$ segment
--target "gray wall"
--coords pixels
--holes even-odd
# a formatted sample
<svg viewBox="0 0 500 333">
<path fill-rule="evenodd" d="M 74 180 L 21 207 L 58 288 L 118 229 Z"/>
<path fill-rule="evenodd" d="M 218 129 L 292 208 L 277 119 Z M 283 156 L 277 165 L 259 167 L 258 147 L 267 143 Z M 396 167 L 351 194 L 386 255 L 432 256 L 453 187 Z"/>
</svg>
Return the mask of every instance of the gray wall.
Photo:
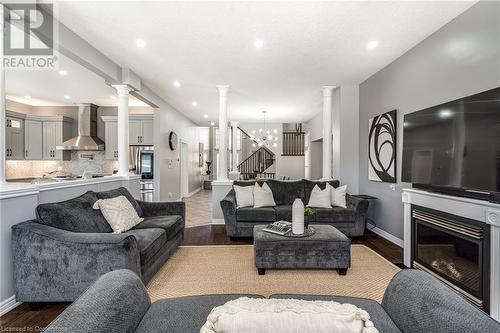
<svg viewBox="0 0 500 333">
<path fill-rule="evenodd" d="M 376 221 L 379 228 L 401 239 L 403 238 L 403 206 L 401 202 L 401 189 L 411 185 L 400 182 L 401 170 L 403 115 L 445 102 L 500 86 L 500 3 L 481 1 L 453 20 L 382 70 L 375 74 L 360 85 L 359 176 L 359 192 L 379 197 Z M 398 118 L 397 184 L 394 191 L 390 189 L 390 184 L 368 181 L 368 148 L 368 118 L 397 108 Z"/>
</svg>

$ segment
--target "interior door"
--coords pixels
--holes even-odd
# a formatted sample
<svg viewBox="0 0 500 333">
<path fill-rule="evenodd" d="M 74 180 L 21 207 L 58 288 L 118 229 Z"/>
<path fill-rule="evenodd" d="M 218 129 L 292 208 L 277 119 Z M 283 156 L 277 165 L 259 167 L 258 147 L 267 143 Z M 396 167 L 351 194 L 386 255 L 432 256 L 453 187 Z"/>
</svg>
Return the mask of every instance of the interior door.
<svg viewBox="0 0 500 333">
<path fill-rule="evenodd" d="M 26 120 L 25 123 L 25 158 L 31 160 L 43 160 L 42 129 L 42 123 L 39 121 Z"/>
<path fill-rule="evenodd" d="M 153 121 L 151 120 L 145 120 L 141 121 L 141 140 L 140 140 L 142 145 L 153 145 L 154 140 L 153 135 Z"/>
<path fill-rule="evenodd" d="M 180 194 L 181 198 L 186 197 L 187 197 L 189 193 L 188 184 L 188 145 L 187 143 L 181 142 L 180 147 L 180 182 Z"/>
<path fill-rule="evenodd" d="M 141 143 L 141 121 L 139 120 L 130 120 L 129 123 L 129 145 L 140 145 Z"/>
</svg>

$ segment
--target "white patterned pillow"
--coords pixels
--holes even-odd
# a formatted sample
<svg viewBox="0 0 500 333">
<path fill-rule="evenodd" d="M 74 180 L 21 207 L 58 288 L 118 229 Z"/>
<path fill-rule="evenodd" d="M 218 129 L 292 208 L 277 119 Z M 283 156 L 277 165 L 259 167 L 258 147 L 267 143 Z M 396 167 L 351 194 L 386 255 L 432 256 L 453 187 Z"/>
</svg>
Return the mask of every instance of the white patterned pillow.
<svg viewBox="0 0 500 333">
<path fill-rule="evenodd" d="M 128 199 L 124 196 L 118 196 L 113 198 L 97 200 L 94 204 L 93 209 L 100 209 L 106 220 L 113 230 L 113 233 L 122 233 L 127 231 L 144 220 L 144 219 L 139 217 L 136 211 Z"/>
</svg>

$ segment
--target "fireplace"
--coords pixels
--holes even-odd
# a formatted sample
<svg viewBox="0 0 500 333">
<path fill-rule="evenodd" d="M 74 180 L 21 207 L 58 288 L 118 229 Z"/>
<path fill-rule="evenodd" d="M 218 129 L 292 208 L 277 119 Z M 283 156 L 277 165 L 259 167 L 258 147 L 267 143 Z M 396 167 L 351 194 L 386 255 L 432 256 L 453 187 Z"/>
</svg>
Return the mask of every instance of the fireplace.
<svg viewBox="0 0 500 333">
<path fill-rule="evenodd" d="M 453 288 L 475 305 L 489 313 L 490 277 L 490 225 L 473 220 L 432 209 L 411 205 L 411 257 L 412 267 L 428 272 Z"/>
</svg>

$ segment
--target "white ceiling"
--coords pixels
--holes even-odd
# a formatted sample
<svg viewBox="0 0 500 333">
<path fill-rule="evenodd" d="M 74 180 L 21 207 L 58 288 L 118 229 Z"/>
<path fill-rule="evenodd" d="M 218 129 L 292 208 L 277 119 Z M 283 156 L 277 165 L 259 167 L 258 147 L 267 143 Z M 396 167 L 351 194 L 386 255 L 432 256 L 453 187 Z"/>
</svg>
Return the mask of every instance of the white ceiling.
<svg viewBox="0 0 500 333">
<path fill-rule="evenodd" d="M 267 109 L 269 122 L 291 122 L 307 120 L 321 110 L 321 86 L 360 83 L 391 62 L 471 6 L 474 2 L 452 1 L 420 2 L 123 2 L 59 2 L 58 16 L 63 23 L 106 55 L 124 67 L 129 67 L 141 76 L 145 83 L 176 108 L 201 125 L 207 122 L 202 115 L 209 114 L 209 120 L 216 120 L 218 107 L 216 84 L 227 84 L 231 86 L 229 98 L 229 119 L 247 122 L 261 121 L 261 110 Z M 369 51 L 365 45 L 373 40 L 379 40 L 379 47 Z M 146 48 L 137 48 L 134 42 L 139 38 L 146 40 Z M 256 39 L 264 41 L 264 47 L 260 49 L 253 47 Z M 177 89 L 171 84 L 175 79 L 182 83 Z M 191 106 L 192 101 L 198 101 L 198 107 Z"/>
<path fill-rule="evenodd" d="M 100 77 L 92 72 L 60 54 L 57 54 L 59 67 L 58 69 L 66 71 L 67 75 L 63 76 L 59 74 L 58 70 L 6 70 L 6 94 L 8 99 L 25 104 L 39 106 L 70 106 L 76 103 L 93 103 L 100 106 L 117 106 L 117 100 L 110 97 L 116 95 L 116 90 L 105 84 L 104 80 Z M 147 106 L 145 103 L 131 96 L 129 106 Z M 65 99 L 66 95 L 70 99 Z M 24 97 L 29 95 L 31 98 Z"/>
</svg>

